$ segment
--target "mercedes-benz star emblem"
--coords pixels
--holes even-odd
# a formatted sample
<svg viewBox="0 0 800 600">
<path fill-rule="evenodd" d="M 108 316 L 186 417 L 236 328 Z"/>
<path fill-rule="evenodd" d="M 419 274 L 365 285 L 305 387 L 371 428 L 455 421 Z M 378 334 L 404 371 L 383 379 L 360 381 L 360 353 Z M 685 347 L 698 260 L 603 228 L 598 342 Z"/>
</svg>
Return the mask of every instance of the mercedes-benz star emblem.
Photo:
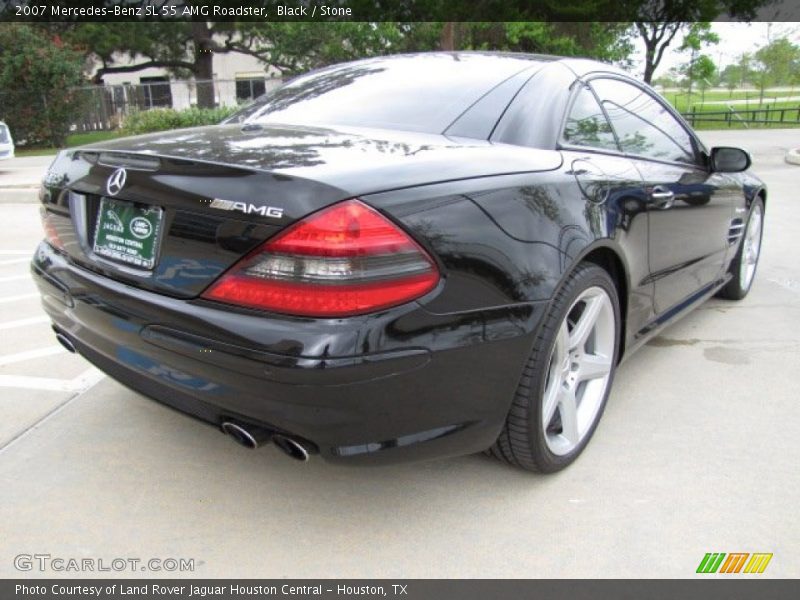
<svg viewBox="0 0 800 600">
<path fill-rule="evenodd" d="M 108 195 L 113 196 L 117 195 L 121 191 L 125 184 L 127 176 L 126 170 L 123 168 L 118 168 L 110 175 L 107 181 L 106 188 Z"/>
</svg>

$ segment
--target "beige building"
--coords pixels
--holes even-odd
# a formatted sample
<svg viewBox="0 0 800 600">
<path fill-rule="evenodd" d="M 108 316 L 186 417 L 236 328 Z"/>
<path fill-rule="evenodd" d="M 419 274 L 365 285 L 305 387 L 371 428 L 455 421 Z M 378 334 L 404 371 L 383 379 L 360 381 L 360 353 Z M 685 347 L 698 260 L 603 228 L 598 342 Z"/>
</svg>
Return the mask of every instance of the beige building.
<svg viewBox="0 0 800 600">
<path fill-rule="evenodd" d="M 196 104 L 196 92 L 198 83 L 191 79 L 178 79 L 166 69 L 152 67 L 133 72 L 110 73 L 103 76 L 103 85 L 112 87 L 112 93 L 117 103 L 124 103 L 130 95 L 131 90 L 135 90 L 142 108 L 165 107 L 184 109 Z M 262 94 L 279 83 L 277 70 L 267 70 L 264 64 L 252 56 L 235 52 L 215 54 L 213 64 L 213 74 L 216 105 L 227 106 L 244 103 Z M 122 66 L 137 63 L 121 55 L 114 64 Z"/>
</svg>

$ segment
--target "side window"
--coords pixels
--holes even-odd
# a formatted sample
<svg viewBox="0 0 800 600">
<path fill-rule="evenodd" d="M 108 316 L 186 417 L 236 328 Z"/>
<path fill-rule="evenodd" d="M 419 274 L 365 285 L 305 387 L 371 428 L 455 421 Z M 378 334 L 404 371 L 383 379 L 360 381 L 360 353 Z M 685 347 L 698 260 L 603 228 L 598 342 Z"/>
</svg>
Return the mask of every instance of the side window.
<svg viewBox="0 0 800 600">
<path fill-rule="evenodd" d="M 618 151 L 618 147 L 611 128 L 594 95 L 587 87 L 583 87 L 577 95 L 568 115 L 563 134 L 563 140 L 570 145 L 585 146 Z"/>
<path fill-rule="evenodd" d="M 618 80 L 606 79 L 592 80 L 592 85 L 608 115 L 621 147 L 624 152 L 650 158 L 695 164 L 695 160 L 691 137 L 678 121 L 652 95 L 637 87 Z"/>
</svg>

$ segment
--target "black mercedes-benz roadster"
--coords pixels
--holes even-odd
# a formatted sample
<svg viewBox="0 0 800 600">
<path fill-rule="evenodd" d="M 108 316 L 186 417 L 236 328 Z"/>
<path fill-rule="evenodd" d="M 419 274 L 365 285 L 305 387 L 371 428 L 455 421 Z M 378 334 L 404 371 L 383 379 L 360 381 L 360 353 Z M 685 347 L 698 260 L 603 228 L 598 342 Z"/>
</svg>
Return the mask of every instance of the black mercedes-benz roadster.
<svg viewBox="0 0 800 600">
<path fill-rule="evenodd" d="M 742 299 L 751 288 L 759 255 L 766 198 L 765 185 L 747 171 L 751 161 L 744 150 L 726 147 L 707 149 L 675 111 L 651 89 L 611 66 L 586 60 L 494 53 L 436 53 L 371 59 L 328 68 L 293 79 L 220 125 L 123 139 L 61 152 L 50 168 L 40 191 L 45 238 L 31 265 L 58 340 L 128 387 L 212 424 L 250 448 L 271 441 L 295 459 L 315 455 L 349 464 L 408 460 L 485 451 L 508 463 L 545 473 L 564 468 L 581 453 L 598 425 L 620 360 L 669 323 L 714 294 L 727 299 Z"/>
</svg>

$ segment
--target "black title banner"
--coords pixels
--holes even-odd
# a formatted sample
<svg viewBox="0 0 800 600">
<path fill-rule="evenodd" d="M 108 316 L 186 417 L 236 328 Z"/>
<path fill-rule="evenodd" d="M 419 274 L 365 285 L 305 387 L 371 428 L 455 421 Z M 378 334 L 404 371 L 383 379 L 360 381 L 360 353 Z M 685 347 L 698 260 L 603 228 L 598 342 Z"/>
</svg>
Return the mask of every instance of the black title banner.
<svg viewBox="0 0 800 600">
<path fill-rule="evenodd" d="M 567 2 L 552 0 L 477 0 L 461 2 L 450 0 L 232 0 L 85 0 L 0 0 L 0 21 L 90 22 L 95 21 L 183 21 L 187 20 L 271 22 L 292 21 L 424 21 L 447 22 L 544 21 L 590 21 L 609 22 L 632 21 L 705 21 L 717 20 L 784 21 L 800 20 L 800 5 L 794 0 L 571 0 Z"/>
</svg>

